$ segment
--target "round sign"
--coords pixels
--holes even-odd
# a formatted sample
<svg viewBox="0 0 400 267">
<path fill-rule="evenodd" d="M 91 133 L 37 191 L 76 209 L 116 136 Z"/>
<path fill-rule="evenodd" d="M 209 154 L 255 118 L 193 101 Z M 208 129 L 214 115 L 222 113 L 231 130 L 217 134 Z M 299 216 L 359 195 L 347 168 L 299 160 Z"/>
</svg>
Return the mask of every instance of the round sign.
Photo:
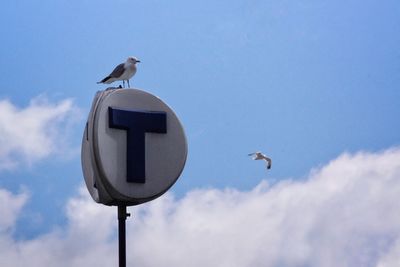
<svg viewBox="0 0 400 267">
<path fill-rule="evenodd" d="M 94 99 L 82 143 L 82 163 L 85 180 L 89 191 L 95 201 L 108 205 L 137 205 L 151 200 L 163 194 L 176 182 L 184 167 L 187 155 L 187 143 L 183 128 L 179 120 L 171 108 L 160 99 L 149 93 L 135 89 L 116 89 L 99 92 Z"/>
</svg>

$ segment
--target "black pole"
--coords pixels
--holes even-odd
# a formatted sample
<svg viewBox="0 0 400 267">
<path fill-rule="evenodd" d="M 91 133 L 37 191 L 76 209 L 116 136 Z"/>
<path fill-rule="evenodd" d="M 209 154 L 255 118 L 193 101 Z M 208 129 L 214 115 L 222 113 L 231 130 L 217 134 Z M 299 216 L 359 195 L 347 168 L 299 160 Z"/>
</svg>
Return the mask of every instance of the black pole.
<svg viewBox="0 0 400 267">
<path fill-rule="evenodd" d="M 119 205 L 118 208 L 118 223 L 119 221 L 118 227 L 119 247 L 119 267 L 126 267 L 126 229 L 125 225 L 126 219 L 131 214 L 127 213 L 126 206 L 124 205 Z"/>
</svg>

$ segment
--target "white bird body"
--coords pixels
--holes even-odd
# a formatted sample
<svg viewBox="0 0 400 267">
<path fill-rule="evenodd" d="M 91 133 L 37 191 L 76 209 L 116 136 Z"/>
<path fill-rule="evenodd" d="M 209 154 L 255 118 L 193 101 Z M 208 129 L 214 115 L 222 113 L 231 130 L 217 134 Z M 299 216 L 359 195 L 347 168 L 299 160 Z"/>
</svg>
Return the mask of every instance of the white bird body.
<svg viewBox="0 0 400 267">
<path fill-rule="evenodd" d="M 116 81 L 123 81 L 124 87 L 125 85 L 125 81 L 127 81 L 129 87 L 129 80 L 135 75 L 137 70 L 136 63 L 140 62 L 141 61 L 134 57 L 128 57 L 128 58 L 125 63 L 122 63 L 116 66 L 114 70 L 109 75 L 99 82 L 97 83 L 102 83 L 109 84 Z"/>
<path fill-rule="evenodd" d="M 265 161 L 267 165 L 267 169 L 270 169 L 272 165 L 272 160 L 268 157 L 260 152 L 256 152 L 248 154 L 249 156 L 253 156 L 252 159 L 255 160 L 263 160 Z"/>
</svg>

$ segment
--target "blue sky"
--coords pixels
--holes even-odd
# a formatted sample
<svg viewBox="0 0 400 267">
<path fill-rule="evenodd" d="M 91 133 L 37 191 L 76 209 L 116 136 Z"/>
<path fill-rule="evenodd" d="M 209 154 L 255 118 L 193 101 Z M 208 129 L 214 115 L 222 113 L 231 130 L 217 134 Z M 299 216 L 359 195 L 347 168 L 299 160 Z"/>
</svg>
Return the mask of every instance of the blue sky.
<svg viewBox="0 0 400 267">
<path fill-rule="evenodd" d="M 70 221 L 65 207 L 72 198 L 76 197 L 83 182 L 80 163 L 80 142 L 87 114 L 95 92 L 107 88 L 96 83 L 130 55 L 142 60 L 130 85 L 156 94 L 173 108 L 183 123 L 189 143 L 189 156 L 182 176 L 171 190 L 177 199 L 185 199 L 194 190 L 222 190 L 229 188 L 243 192 L 251 191 L 265 181 L 276 183 L 291 181 L 308 181 L 313 170 L 326 166 L 344 153 L 382 153 L 399 145 L 400 89 L 400 3 L 396 1 L 311 1 L 121 1 L 22 1 L 2 2 L 0 21 L 0 71 L 3 77 L 0 81 L 0 107 L 3 114 L 0 127 L 0 187 L 13 195 L 26 194 L 27 199 L 11 230 L 14 240 L 35 240 L 53 229 L 66 227 Z M 246 154 L 259 150 L 273 158 L 273 168 L 267 172 L 263 163 L 250 160 Z M 25 133 L 30 139 L 14 133 Z M 17 124 L 34 126 L 25 128 Z"/>
</svg>

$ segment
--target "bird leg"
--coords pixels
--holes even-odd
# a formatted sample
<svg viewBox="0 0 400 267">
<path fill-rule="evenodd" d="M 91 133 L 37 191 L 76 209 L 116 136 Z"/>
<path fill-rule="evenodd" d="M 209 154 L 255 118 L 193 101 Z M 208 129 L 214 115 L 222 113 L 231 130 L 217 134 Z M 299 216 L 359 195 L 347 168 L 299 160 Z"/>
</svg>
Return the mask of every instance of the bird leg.
<svg viewBox="0 0 400 267">
<path fill-rule="evenodd" d="M 130 88 L 129 79 L 127 80 L 128 88 Z"/>
<path fill-rule="evenodd" d="M 125 80 L 123 80 L 123 86 L 125 89 Z"/>
</svg>

